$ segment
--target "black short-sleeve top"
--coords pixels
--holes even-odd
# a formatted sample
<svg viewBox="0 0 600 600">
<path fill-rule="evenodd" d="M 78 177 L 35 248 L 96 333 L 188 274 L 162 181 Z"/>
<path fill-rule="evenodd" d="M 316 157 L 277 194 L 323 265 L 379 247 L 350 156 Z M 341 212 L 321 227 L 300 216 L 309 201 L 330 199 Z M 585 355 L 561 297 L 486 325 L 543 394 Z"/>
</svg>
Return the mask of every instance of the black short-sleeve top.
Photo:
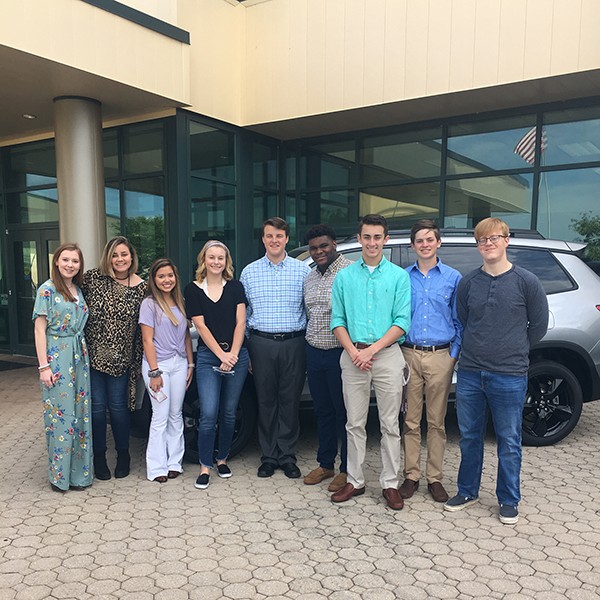
<svg viewBox="0 0 600 600">
<path fill-rule="evenodd" d="M 242 284 L 236 280 L 230 280 L 224 285 L 222 294 L 218 301 L 214 302 L 196 282 L 192 282 L 187 285 L 184 291 L 187 316 L 191 319 L 198 316 L 203 316 L 206 325 L 218 343 L 226 342 L 231 348 L 236 322 L 237 305 L 242 304 L 248 304 Z M 199 336 L 198 345 L 206 346 Z"/>
</svg>

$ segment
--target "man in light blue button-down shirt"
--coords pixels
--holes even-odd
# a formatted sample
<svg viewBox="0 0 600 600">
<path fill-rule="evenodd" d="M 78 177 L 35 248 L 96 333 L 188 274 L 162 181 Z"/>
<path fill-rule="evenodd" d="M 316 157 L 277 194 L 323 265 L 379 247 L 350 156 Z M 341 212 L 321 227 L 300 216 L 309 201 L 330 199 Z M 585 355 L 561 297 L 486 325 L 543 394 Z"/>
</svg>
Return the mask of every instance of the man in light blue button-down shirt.
<svg viewBox="0 0 600 600">
<path fill-rule="evenodd" d="M 397 342 L 403 342 L 411 322 L 411 297 L 409 276 L 406 272 L 383 257 L 383 248 L 388 239 L 388 222 L 380 215 L 366 215 L 361 220 L 358 240 L 362 247 L 362 258 L 338 273 L 333 283 L 331 329 L 344 349 L 340 361 L 347 418 L 347 485 L 331 496 L 333 502 L 344 502 L 365 492 L 365 480 L 363 471 L 366 449 L 366 425 L 372 384 L 375 389 L 380 422 L 382 465 L 380 483 L 388 506 L 396 511 L 404 506 L 398 491 L 398 476 L 401 466 L 399 415 L 402 391 L 404 359 Z"/>
</svg>

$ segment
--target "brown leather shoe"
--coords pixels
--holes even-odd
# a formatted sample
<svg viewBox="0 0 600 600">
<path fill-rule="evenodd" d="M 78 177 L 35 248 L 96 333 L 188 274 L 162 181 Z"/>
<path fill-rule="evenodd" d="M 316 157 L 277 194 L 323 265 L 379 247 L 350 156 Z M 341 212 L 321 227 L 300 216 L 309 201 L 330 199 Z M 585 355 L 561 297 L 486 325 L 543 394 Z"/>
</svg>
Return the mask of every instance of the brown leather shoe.
<svg viewBox="0 0 600 600">
<path fill-rule="evenodd" d="M 401 510 L 404 506 L 404 502 L 399 492 L 396 488 L 388 488 L 383 490 L 382 494 L 386 501 L 389 508 L 393 510 Z"/>
<path fill-rule="evenodd" d="M 428 485 L 428 490 L 435 502 L 443 503 L 448 501 L 449 497 L 446 491 L 443 486 L 440 482 L 435 482 Z"/>
<path fill-rule="evenodd" d="M 347 473 L 341 472 L 333 478 L 328 487 L 328 491 L 332 492 L 336 492 L 344 487 L 347 483 Z"/>
<path fill-rule="evenodd" d="M 398 490 L 400 495 L 404 499 L 410 499 L 417 490 L 419 486 L 419 481 L 416 481 L 406 478 Z"/>
<path fill-rule="evenodd" d="M 334 469 L 325 469 L 319 466 L 313 470 L 307 475 L 304 478 L 304 484 L 309 485 L 313 485 L 318 484 L 325 480 L 334 476 Z"/>
<path fill-rule="evenodd" d="M 365 490 L 364 486 L 360 488 L 355 488 L 351 483 L 346 483 L 346 485 L 331 496 L 332 502 L 339 503 L 344 502 L 355 496 L 358 496 L 364 494 Z"/>
</svg>

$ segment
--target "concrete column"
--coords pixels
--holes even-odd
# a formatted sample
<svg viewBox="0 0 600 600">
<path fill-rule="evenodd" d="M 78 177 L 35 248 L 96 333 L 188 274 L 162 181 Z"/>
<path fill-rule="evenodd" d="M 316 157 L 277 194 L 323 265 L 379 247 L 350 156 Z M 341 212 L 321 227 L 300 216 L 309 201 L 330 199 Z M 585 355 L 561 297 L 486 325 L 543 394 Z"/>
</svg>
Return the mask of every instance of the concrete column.
<svg viewBox="0 0 600 600">
<path fill-rule="evenodd" d="M 69 96 L 54 98 L 54 114 L 60 238 L 61 242 L 77 242 L 82 250 L 86 269 L 97 266 L 103 248 L 106 242 L 106 227 L 101 103 L 93 99 Z"/>
</svg>

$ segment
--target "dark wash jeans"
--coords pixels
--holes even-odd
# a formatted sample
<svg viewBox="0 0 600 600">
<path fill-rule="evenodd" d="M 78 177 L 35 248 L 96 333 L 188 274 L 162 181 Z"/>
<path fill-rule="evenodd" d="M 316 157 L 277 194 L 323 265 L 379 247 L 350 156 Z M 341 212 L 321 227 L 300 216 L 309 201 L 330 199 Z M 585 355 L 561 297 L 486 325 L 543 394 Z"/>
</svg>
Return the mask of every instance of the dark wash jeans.
<svg viewBox="0 0 600 600">
<path fill-rule="evenodd" d="M 484 442 L 487 420 L 487 406 L 491 413 L 497 442 L 498 464 L 496 493 L 499 504 L 517 506 L 520 500 L 520 475 L 522 455 L 521 435 L 522 415 L 527 386 L 527 376 L 501 374 L 485 371 L 472 371 L 459 368 L 456 393 L 458 423 L 461 437 L 460 441 L 461 459 L 458 475 L 458 494 L 474 498 L 478 497 L 482 474 L 484 451 Z"/>
<path fill-rule="evenodd" d="M 221 361 L 206 346 L 199 346 L 197 351 L 196 372 L 196 377 L 200 407 L 200 417 L 198 429 L 198 445 L 200 464 L 207 467 L 212 467 L 217 423 L 219 424 L 219 434 L 217 460 L 224 460 L 228 457 L 234 433 L 237 407 L 248 371 L 249 355 L 245 347 L 241 347 L 233 375 L 223 375 L 213 371 L 213 366 L 220 367 Z"/>
<path fill-rule="evenodd" d="M 131 417 L 128 405 L 128 391 L 129 371 L 118 377 L 112 376 L 94 369 L 90 369 L 93 447 L 95 454 L 102 454 L 106 452 L 107 446 L 107 408 L 110 415 L 110 422 L 116 449 L 118 451 L 127 451 L 129 447 L 130 423 Z"/>
<path fill-rule="evenodd" d="M 318 432 L 319 445 L 317 455 L 317 461 L 323 469 L 333 469 L 339 446 L 340 452 L 340 472 L 346 472 L 347 451 L 346 416 L 342 387 L 340 360 L 343 349 L 339 348 L 324 350 L 316 348 L 307 343 L 306 347 L 307 371 L 307 378 L 311 396 L 313 400 Z"/>
</svg>

